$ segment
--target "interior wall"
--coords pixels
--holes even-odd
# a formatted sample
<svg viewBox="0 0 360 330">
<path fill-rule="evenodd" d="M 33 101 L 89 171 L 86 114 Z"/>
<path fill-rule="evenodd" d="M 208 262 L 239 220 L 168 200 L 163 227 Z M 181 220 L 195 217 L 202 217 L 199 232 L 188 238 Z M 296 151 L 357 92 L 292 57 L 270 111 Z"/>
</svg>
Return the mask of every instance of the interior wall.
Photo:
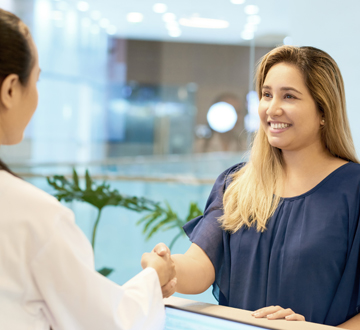
<svg viewBox="0 0 360 330">
<path fill-rule="evenodd" d="M 237 97 L 239 106 L 238 110 L 239 118 L 235 135 L 238 141 L 231 150 L 245 150 L 247 136 L 244 130 L 243 119 L 246 113 L 246 96 L 249 84 L 249 63 L 250 49 L 246 46 L 185 43 L 162 42 L 135 40 L 127 40 L 127 81 L 136 81 L 140 83 L 168 85 L 185 85 L 189 83 L 194 83 L 198 86 L 196 103 L 197 111 L 196 124 L 207 124 L 206 115 L 210 106 L 223 94 L 232 94 Z M 265 47 L 256 47 L 255 54 L 255 63 L 272 48 Z M 221 148 L 220 143 L 215 144 L 210 151 L 216 151 Z M 200 145 L 195 146 L 195 151 L 199 151 Z"/>
<path fill-rule="evenodd" d="M 360 44 L 358 41 L 358 31 L 360 31 L 360 22 L 359 18 L 360 6 L 360 1 L 343 2 L 324 0 L 316 0 L 316 8 L 321 8 L 321 11 L 313 10 L 313 0 L 302 0 L 304 1 L 289 2 L 289 6 L 293 6 L 289 12 L 292 16 L 290 20 L 290 34 L 295 45 L 303 46 L 307 45 L 319 48 L 329 53 L 339 65 L 344 80 L 348 114 L 351 130 L 358 156 L 360 156 L 360 104 L 359 100 L 360 82 L 360 66 L 359 62 L 360 48 Z"/>
</svg>

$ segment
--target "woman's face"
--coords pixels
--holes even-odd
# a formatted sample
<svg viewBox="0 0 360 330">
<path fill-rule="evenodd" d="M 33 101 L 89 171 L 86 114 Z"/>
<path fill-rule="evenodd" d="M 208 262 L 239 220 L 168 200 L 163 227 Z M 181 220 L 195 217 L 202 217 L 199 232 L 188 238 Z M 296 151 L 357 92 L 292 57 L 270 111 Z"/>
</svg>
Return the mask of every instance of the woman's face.
<svg viewBox="0 0 360 330">
<path fill-rule="evenodd" d="M 40 72 L 37 49 L 31 37 L 29 41 L 33 59 L 33 66 L 27 83 L 24 87 L 19 82 L 13 86 L 13 100 L 11 104 L 11 108 L 2 111 L 1 116 L 1 144 L 11 145 L 21 142 L 25 129 L 33 115 L 37 107 L 38 101 L 37 81 L 38 81 Z"/>
<path fill-rule="evenodd" d="M 262 126 L 271 145 L 284 151 L 289 150 L 290 151 L 300 150 L 314 144 L 321 144 L 320 129 L 322 119 L 315 102 L 312 97 L 305 83 L 303 75 L 297 67 L 293 65 L 285 63 L 280 63 L 273 66 L 269 71 L 265 79 L 262 91 L 262 96 L 259 105 L 259 114 Z"/>
</svg>

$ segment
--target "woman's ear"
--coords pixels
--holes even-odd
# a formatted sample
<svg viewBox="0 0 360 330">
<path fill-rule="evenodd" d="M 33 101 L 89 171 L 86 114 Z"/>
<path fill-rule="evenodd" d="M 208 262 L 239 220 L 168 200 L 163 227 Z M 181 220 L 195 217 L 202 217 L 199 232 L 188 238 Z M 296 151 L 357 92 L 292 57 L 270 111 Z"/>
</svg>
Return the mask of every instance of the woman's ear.
<svg viewBox="0 0 360 330">
<path fill-rule="evenodd" d="M 7 109 L 10 109 L 17 101 L 17 99 L 19 91 L 20 83 L 19 76 L 16 74 L 9 74 L 3 81 L 0 91 L 0 101 L 3 106 Z"/>
</svg>

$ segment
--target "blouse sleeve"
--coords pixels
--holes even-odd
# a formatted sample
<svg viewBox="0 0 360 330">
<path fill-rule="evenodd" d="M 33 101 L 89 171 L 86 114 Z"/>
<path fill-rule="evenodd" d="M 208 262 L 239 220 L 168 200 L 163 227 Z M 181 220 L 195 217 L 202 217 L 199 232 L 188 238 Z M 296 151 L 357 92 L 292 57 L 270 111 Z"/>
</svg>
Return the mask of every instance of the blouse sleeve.
<svg viewBox="0 0 360 330">
<path fill-rule="evenodd" d="M 230 264 L 230 260 L 227 260 L 230 255 L 228 233 L 223 231 L 218 221 L 219 217 L 223 216 L 223 198 L 224 192 L 231 179 L 231 175 L 240 169 L 245 163 L 241 163 L 236 165 L 235 165 L 223 172 L 217 179 L 212 189 L 204 210 L 204 214 L 188 222 L 183 228 L 190 240 L 192 242 L 199 246 L 207 255 L 211 261 L 215 269 L 215 277 L 216 279 L 213 285 L 213 294 L 220 304 L 225 304 L 229 293 L 221 289 L 219 283 L 223 283 L 228 277 L 228 267 L 224 266 L 225 265 Z"/>
<path fill-rule="evenodd" d="M 83 233 L 74 223 L 71 212 L 57 222 L 55 233 L 51 236 L 46 244 L 39 252 L 31 264 L 34 279 L 45 305 L 44 312 L 50 322 L 53 329 L 85 329 L 89 330 L 108 329 L 162 329 L 165 316 L 161 290 L 160 285 L 156 271 L 151 268 L 146 269 L 130 280 L 124 286 L 119 286 L 98 273 L 94 270 L 93 255 L 91 245 Z"/>
</svg>

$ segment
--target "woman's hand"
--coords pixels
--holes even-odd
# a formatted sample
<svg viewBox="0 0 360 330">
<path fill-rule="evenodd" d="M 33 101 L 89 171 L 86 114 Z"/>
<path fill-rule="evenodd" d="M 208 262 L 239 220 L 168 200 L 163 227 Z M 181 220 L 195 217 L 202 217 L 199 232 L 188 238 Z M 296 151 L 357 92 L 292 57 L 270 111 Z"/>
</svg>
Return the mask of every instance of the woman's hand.
<svg viewBox="0 0 360 330">
<path fill-rule="evenodd" d="M 265 317 L 270 320 L 280 319 L 284 319 L 291 321 L 305 321 L 305 317 L 292 311 L 290 308 L 285 309 L 279 306 L 271 306 L 263 308 L 262 308 L 253 312 L 254 313 L 250 314 L 256 318 L 265 318 Z"/>
<path fill-rule="evenodd" d="M 169 282 L 162 286 L 162 293 L 164 298 L 168 298 L 176 292 L 177 277 L 173 277 Z M 170 255 L 170 249 L 163 243 L 159 243 L 154 247 L 153 252 L 155 253 L 162 257 L 163 256 L 168 255 L 166 254 Z"/>
<path fill-rule="evenodd" d="M 162 287 L 168 284 L 171 288 L 171 282 L 175 277 L 176 274 L 175 269 L 175 265 L 170 255 L 170 251 L 165 251 L 160 254 L 158 254 L 153 251 L 150 253 L 144 253 L 142 257 L 141 264 L 142 268 L 144 269 L 148 267 L 151 267 L 155 269 L 158 275 L 160 283 Z"/>
</svg>

